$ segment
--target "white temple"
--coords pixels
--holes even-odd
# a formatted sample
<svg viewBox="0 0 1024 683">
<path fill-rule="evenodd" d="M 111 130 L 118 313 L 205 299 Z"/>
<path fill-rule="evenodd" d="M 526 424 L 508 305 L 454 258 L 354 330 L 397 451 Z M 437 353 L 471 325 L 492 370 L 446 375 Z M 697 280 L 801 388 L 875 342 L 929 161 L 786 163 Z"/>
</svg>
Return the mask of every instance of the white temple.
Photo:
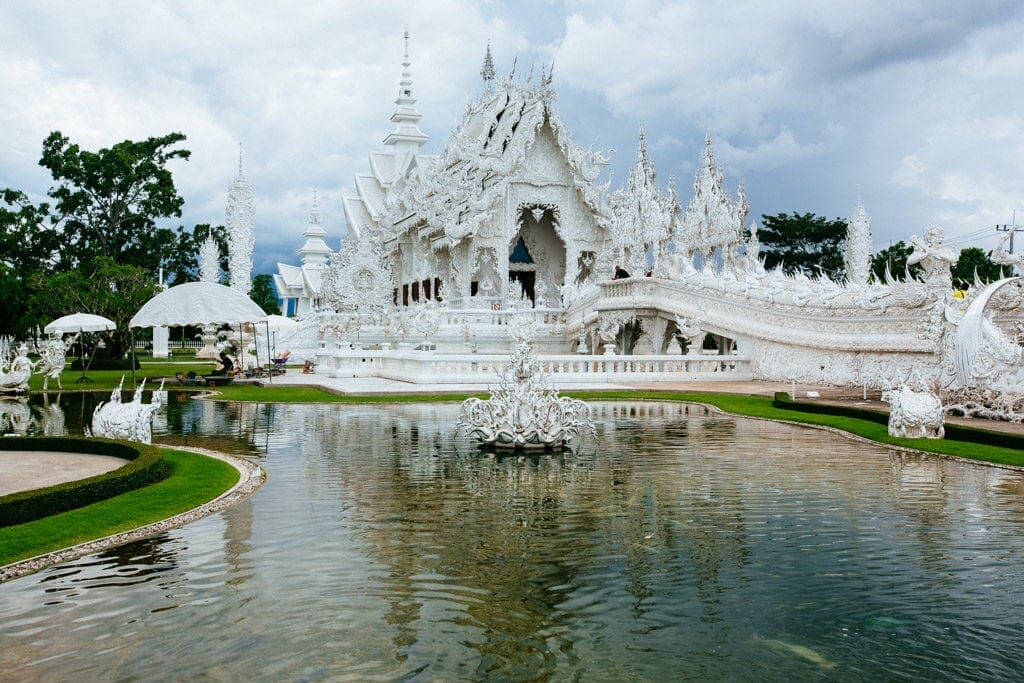
<svg viewBox="0 0 1024 683">
<path fill-rule="evenodd" d="M 485 382 L 513 351 L 512 327 L 530 326 L 543 370 L 554 381 L 591 382 L 753 378 L 875 387 L 916 376 L 948 388 L 975 383 L 1024 387 L 1020 324 L 1024 295 L 1019 279 L 974 288 L 966 301 L 953 300 L 949 277 L 950 255 L 937 228 L 914 240 L 914 256 L 925 268 L 924 281 L 870 282 L 870 221 L 859 201 L 849 221 L 845 281 L 765 270 L 758 256 L 757 231 L 742 187 L 730 196 L 714 157 L 710 135 L 685 208 L 672 183 L 666 192 L 659 190 L 641 129 L 634 163 L 621 189 L 598 180 L 607 158 L 575 144 L 556 111 L 551 72 L 537 79 L 496 78 L 489 48 L 481 72 L 484 85 L 438 156 L 419 153 L 428 138 L 419 127 L 407 42 L 392 129 L 380 150 L 369 152 L 369 172 L 355 175 L 354 192 L 343 200 L 348 233 L 338 252 L 328 256 L 314 205 L 301 267 L 282 265 L 276 281 L 281 298 L 292 298 L 302 323 L 292 337 L 278 342 L 318 362 L 318 370 L 340 376 L 375 376 L 414 382 Z M 611 280 L 615 265 L 623 266 L 633 277 Z M 990 320 L 960 329 L 959 320 Z M 982 313 L 970 308 L 984 298 Z"/>
<path fill-rule="evenodd" d="M 288 316 L 298 316 L 313 312 L 318 307 L 323 275 L 332 251 L 324 239 L 328 234 L 322 226 L 322 217 L 315 192 L 312 207 L 308 217 L 308 225 L 304 235 L 306 241 L 297 252 L 301 257 L 301 266 L 278 263 L 278 273 L 272 277 L 281 302 L 282 312 Z"/>
</svg>

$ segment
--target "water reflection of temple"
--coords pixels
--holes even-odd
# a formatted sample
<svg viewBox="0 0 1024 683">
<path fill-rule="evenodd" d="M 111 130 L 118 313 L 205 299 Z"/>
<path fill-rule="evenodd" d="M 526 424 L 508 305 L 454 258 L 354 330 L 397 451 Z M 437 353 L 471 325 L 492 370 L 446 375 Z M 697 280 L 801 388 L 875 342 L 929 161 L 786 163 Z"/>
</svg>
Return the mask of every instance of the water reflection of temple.
<svg viewBox="0 0 1024 683">
<path fill-rule="evenodd" d="M 695 568 L 694 590 L 709 619 L 715 617 L 718 574 L 743 567 L 747 553 L 742 512 L 719 503 L 732 484 L 727 475 L 697 474 L 685 465 L 687 457 L 699 457 L 704 443 L 720 441 L 735 430 L 735 422 L 714 417 L 703 407 L 682 404 L 638 402 L 594 405 L 600 439 L 577 453 L 498 457 L 479 452 L 471 442 L 455 435 L 453 407 L 441 405 L 369 406 L 309 410 L 300 428 L 307 492 L 322 491 L 325 480 L 337 494 L 339 512 L 359 527 L 360 549 L 387 570 L 381 582 L 390 605 L 387 621 L 397 628 L 394 645 L 400 648 L 426 637 L 416 626 L 425 618 L 423 594 L 447 593 L 460 619 L 473 624 L 483 636 L 476 646 L 485 662 L 522 657 L 522 642 L 535 643 L 534 658 L 566 636 L 566 595 L 595 575 L 610 573 L 607 591 L 631 595 L 638 615 L 647 610 L 650 598 L 665 589 L 657 578 L 668 567 L 687 563 Z M 612 556 L 595 555 L 592 549 L 610 540 L 618 551 Z M 686 507 L 678 506 L 680 492 L 693 492 Z"/>
</svg>

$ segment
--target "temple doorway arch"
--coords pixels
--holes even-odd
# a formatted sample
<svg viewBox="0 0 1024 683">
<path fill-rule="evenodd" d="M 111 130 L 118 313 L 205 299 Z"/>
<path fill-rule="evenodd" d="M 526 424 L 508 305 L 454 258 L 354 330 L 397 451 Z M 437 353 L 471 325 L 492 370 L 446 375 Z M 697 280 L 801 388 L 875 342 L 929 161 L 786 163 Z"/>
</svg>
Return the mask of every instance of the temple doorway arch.
<svg viewBox="0 0 1024 683">
<path fill-rule="evenodd" d="M 561 289 L 564 283 L 566 268 L 566 247 L 559 233 L 559 211 L 556 204 L 523 203 L 519 205 L 517 213 L 517 231 L 509 245 L 509 258 L 508 267 L 510 284 L 515 281 L 534 306 L 561 307 Z"/>
</svg>

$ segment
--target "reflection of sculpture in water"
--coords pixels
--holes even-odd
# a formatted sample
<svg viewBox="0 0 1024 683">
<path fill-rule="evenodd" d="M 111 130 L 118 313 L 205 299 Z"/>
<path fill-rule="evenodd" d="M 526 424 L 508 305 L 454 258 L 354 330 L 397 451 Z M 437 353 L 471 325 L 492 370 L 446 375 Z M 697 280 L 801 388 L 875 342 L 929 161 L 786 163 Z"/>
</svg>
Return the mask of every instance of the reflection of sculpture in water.
<svg viewBox="0 0 1024 683">
<path fill-rule="evenodd" d="M 124 378 L 113 391 L 109 401 L 100 403 L 94 410 L 90 436 L 136 441 L 147 444 L 152 444 L 152 414 L 164 404 L 157 401 L 149 404 L 143 404 L 141 399 L 146 380 L 144 378 L 136 390 L 132 400 L 128 403 L 122 403 L 121 396 Z M 158 391 L 163 391 L 163 381 Z M 154 391 L 154 401 L 158 394 Z"/>
<path fill-rule="evenodd" d="M 9 434 L 23 436 L 28 433 L 31 422 L 31 412 L 26 397 L 20 398 L 0 398 L 0 434 Z"/>
</svg>

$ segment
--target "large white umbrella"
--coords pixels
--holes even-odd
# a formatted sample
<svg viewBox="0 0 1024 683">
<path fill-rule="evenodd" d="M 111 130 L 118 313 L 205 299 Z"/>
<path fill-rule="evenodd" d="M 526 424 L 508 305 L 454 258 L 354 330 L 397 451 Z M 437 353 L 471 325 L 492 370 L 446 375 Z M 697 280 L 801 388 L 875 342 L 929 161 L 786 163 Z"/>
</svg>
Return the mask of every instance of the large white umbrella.
<svg viewBox="0 0 1024 683">
<path fill-rule="evenodd" d="M 83 313 L 73 313 L 57 319 L 45 326 L 44 332 L 48 334 L 71 334 L 75 333 L 109 331 L 116 329 L 116 324 L 112 321 L 99 315 Z M 84 340 L 80 339 L 80 347 L 82 375 L 76 382 L 80 383 L 93 381 L 86 376 L 84 356 Z"/>
<path fill-rule="evenodd" d="M 150 299 L 132 318 L 129 324 L 130 328 L 163 326 L 168 327 L 218 325 L 241 325 L 245 323 L 267 323 L 267 315 L 255 302 L 238 290 L 212 282 L 191 282 L 171 287 Z"/>
</svg>

